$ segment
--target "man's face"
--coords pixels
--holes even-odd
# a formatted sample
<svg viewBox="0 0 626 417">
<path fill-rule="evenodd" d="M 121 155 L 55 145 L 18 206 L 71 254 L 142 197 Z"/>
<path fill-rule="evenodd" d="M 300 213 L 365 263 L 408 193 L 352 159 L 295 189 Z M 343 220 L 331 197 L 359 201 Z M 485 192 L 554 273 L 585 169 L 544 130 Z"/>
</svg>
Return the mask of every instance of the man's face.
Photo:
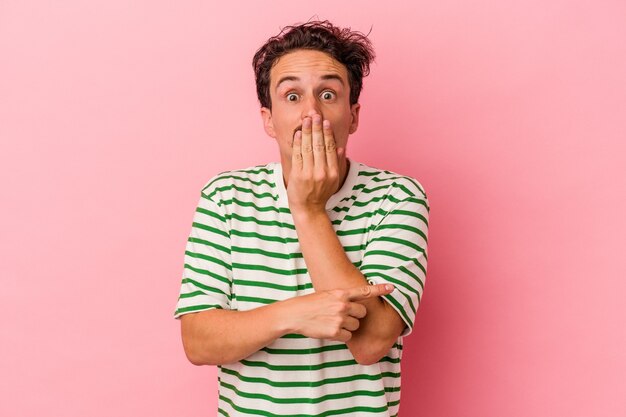
<svg viewBox="0 0 626 417">
<path fill-rule="evenodd" d="M 276 139 L 280 149 L 282 163 L 291 161 L 293 139 L 296 131 L 301 129 L 303 117 L 312 115 L 314 111 L 321 115 L 323 120 L 329 119 L 337 148 L 346 146 L 349 134 L 354 133 L 358 126 L 358 115 L 360 107 L 358 103 L 351 106 L 349 101 L 350 91 L 346 67 L 322 51 L 300 49 L 284 55 L 276 61 L 270 72 L 270 94 L 272 105 L 272 110 L 262 106 L 261 112 L 267 134 Z"/>
</svg>

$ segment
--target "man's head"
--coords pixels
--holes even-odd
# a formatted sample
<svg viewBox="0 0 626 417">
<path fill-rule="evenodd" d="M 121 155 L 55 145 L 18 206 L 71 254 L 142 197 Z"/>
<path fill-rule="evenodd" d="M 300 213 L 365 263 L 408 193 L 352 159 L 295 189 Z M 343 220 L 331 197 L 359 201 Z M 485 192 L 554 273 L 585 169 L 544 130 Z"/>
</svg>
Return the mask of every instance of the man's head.
<svg viewBox="0 0 626 417">
<path fill-rule="evenodd" d="M 283 162 L 291 157 L 290 148 L 295 131 L 301 129 L 301 122 L 304 117 L 315 112 L 330 121 L 338 147 L 345 147 L 348 135 L 357 130 L 360 105 L 358 101 L 362 86 L 362 78 L 368 75 L 370 63 L 375 57 L 371 42 L 362 33 L 336 27 L 327 21 L 312 21 L 301 25 L 285 27 L 280 34 L 269 39 L 255 54 L 253 60 L 257 91 L 266 132 L 278 141 Z"/>
</svg>

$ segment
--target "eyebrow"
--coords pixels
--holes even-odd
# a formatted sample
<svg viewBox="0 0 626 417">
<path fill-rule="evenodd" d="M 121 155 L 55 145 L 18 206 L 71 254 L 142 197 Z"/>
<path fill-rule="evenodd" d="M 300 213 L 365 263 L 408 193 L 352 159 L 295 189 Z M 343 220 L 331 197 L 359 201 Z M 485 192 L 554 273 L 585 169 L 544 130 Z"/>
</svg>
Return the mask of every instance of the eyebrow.
<svg viewBox="0 0 626 417">
<path fill-rule="evenodd" d="M 326 74 L 321 76 L 321 79 L 324 80 L 336 79 L 340 82 L 342 86 L 344 86 L 344 82 L 342 78 L 337 74 Z M 295 76 L 283 76 L 278 82 L 275 88 L 275 90 L 277 90 L 281 83 L 285 81 L 300 81 L 300 78 L 299 78 Z"/>
</svg>

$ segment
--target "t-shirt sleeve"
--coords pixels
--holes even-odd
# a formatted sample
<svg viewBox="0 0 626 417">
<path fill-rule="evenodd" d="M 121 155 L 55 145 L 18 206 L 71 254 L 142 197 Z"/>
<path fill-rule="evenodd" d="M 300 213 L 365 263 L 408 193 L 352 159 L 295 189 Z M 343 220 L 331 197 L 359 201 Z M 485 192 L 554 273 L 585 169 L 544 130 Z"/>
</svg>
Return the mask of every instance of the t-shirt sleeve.
<svg viewBox="0 0 626 417">
<path fill-rule="evenodd" d="M 174 318 L 178 319 L 184 314 L 217 308 L 222 309 L 230 309 L 232 276 L 230 236 L 228 224 L 223 209 L 202 191 L 194 217 L 184 256 L 184 265 L 179 297 L 175 309 Z"/>
<path fill-rule="evenodd" d="M 372 231 L 366 247 L 360 269 L 370 284 L 392 283 L 395 287 L 392 293 L 382 296 L 398 313 L 407 325 L 400 336 L 408 336 L 412 331 L 417 310 L 423 293 L 426 275 L 428 222 L 429 205 L 426 195 L 406 197 L 394 204 Z"/>
</svg>

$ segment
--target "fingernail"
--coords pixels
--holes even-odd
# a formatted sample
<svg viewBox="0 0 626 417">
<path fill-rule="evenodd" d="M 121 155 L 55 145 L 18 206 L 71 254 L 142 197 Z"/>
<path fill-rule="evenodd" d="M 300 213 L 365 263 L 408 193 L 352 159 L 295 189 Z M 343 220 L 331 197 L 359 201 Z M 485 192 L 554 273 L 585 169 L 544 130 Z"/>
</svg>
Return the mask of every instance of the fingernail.
<svg viewBox="0 0 626 417">
<path fill-rule="evenodd" d="M 394 286 L 390 284 L 386 284 L 385 286 L 386 290 L 393 290 L 394 288 Z"/>
</svg>

